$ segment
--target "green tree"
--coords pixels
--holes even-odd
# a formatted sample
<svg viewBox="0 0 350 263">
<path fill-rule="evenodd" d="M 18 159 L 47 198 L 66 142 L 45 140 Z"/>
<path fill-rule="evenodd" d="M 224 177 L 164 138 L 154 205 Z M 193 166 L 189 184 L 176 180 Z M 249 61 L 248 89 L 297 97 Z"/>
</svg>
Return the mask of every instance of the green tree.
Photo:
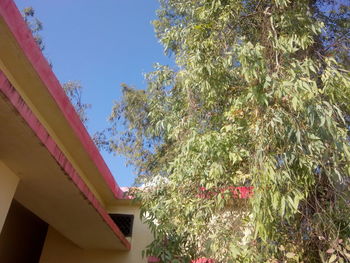
<svg viewBox="0 0 350 263">
<path fill-rule="evenodd" d="M 67 82 L 62 84 L 62 87 L 70 100 L 83 124 L 86 126 L 88 121 L 87 110 L 91 108 L 91 104 L 86 104 L 88 103 L 83 102 L 82 98 L 83 92 L 83 88 L 80 83 L 81 82 L 75 81 L 69 81 Z"/>
<path fill-rule="evenodd" d="M 155 239 L 146 250 L 146 254 L 160 257 L 163 262 L 187 262 L 202 255 L 221 262 L 350 262 L 350 150 L 348 136 L 350 106 L 349 43 L 349 5 L 343 1 L 321 0 L 161 0 L 161 7 L 158 11 L 158 20 L 154 21 L 156 33 L 166 52 L 174 57 L 177 68 L 155 65 L 155 71 L 147 74 L 148 86 L 144 91 L 123 85 L 123 100 L 115 104 L 111 118 L 109 150 L 124 154 L 138 170 L 138 183 L 144 184 L 143 190 L 134 192 L 142 201 L 142 215 L 154 234 Z M 246 200 L 235 198 L 228 189 L 233 186 L 254 186 L 254 195 Z M 125 130 L 120 129 L 119 122 L 124 124 Z"/>
<path fill-rule="evenodd" d="M 41 21 L 35 16 L 35 10 L 32 8 L 34 7 L 27 7 L 22 10 L 22 14 L 25 21 L 29 29 L 30 29 L 35 40 L 42 52 L 45 48 L 45 46 L 43 42 L 42 36 L 40 35 L 40 31 L 42 31 L 43 27 L 43 25 Z"/>
</svg>

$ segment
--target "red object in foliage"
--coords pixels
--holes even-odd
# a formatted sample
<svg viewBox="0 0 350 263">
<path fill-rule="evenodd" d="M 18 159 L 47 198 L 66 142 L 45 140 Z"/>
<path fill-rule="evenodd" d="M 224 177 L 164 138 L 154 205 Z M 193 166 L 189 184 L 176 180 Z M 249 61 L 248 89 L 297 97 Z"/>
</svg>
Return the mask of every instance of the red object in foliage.
<svg viewBox="0 0 350 263">
<path fill-rule="evenodd" d="M 231 187 L 230 189 L 233 194 L 233 191 L 238 195 L 238 198 L 245 199 L 246 199 L 252 196 L 253 195 L 253 191 L 254 187 L 252 186 L 247 187 L 241 186 L 243 187 Z M 237 189 L 238 191 L 240 193 L 237 193 Z M 232 190 L 233 188 L 234 190 Z"/>
<path fill-rule="evenodd" d="M 150 256 L 147 258 L 147 262 L 150 263 L 155 263 L 160 262 L 160 259 L 156 257 L 152 256 Z"/>
<path fill-rule="evenodd" d="M 191 263 L 215 263 L 215 260 L 213 259 L 211 259 L 203 257 L 195 260 L 192 260 Z M 146 262 L 151 263 L 156 263 L 160 262 L 160 259 L 156 257 L 152 256 L 150 256 L 146 259 L 149 260 Z"/>
<path fill-rule="evenodd" d="M 215 263 L 215 260 L 213 259 L 211 259 L 203 257 L 195 260 L 192 260 L 191 263 Z"/>
<path fill-rule="evenodd" d="M 223 187 L 223 188 L 207 190 L 206 188 L 202 187 L 199 188 L 199 192 L 198 197 L 203 198 L 209 199 L 221 193 L 223 193 L 228 190 L 232 195 L 233 199 L 245 199 L 249 198 L 253 195 L 253 191 L 254 187 L 252 186 L 242 186 L 238 187 L 232 186 L 228 186 L 230 187 Z"/>
</svg>

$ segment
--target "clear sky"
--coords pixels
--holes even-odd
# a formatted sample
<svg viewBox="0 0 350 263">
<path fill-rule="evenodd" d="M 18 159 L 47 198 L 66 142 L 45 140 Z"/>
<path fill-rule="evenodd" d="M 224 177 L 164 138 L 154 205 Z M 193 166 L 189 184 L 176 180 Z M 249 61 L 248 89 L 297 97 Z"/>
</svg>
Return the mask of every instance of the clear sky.
<svg viewBox="0 0 350 263">
<path fill-rule="evenodd" d="M 106 119 L 110 112 L 114 100 L 119 100 L 121 95 L 120 83 L 126 83 L 141 88 L 145 88 L 144 73 L 151 71 L 153 63 L 170 64 L 170 59 L 163 54 L 163 50 L 155 36 L 151 21 L 156 18 L 155 12 L 159 5 L 157 0 L 105 0 L 101 1 L 95 0 L 14 0 L 20 10 L 31 5 L 34 9 L 37 17 L 43 24 L 44 28 L 41 33 L 45 46 L 44 54 L 48 57 L 53 65 L 53 70 L 61 83 L 71 80 L 79 80 L 84 88 L 83 95 L 83 101 L 92 104 L 92 108 L 88 112 L 88 129 L 91 134 L 106 127 L 107 123 Z M 121 157 L 116 157 L 105 153 L 101 153 L 120 186 L 131 186 L 135 177 L 132 167 L 125 167 L 125 160 Z"/>
</svg>

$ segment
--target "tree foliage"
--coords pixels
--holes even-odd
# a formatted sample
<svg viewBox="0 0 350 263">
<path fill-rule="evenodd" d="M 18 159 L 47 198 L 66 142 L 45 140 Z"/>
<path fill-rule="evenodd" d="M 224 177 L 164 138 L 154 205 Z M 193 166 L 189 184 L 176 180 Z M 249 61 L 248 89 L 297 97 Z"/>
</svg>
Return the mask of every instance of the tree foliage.
<svg viewBox="0 0 350 263">
<path fill-rule="evenodd" d="M 62 87 L 70 100 L 76 111 L 81 121 L 84 125 L 86 125 L 88 120 L 87 111 L 87 110 L 91 108 L 91 104 L 88 104 L 82 101 L 82 92 L 83 88 L 79 82 L 75 81 L 69 81 L 67 82 L 62 84 Z"/>
<path fill-rule="evenodd" d="M 161 0 L 161 7 L 158 11 L 158 20 L 154 21 L 156 33 L 166 52 L 175 58 L 176 68 L 156 64 L 155 70 L 147 75 L 148 87 L 143 91 L 124 85 L 122 101 L 115 104 L 110 119 L 112 136 L 109 145 L 111 150 L 124 154 L 138 170 L 138 181 L 146 187 L 135 193 L 142 201 L 142 215 L 156 237 L 145 253 L 159 257 L 165 262 L 186 262 L 202 256 L 213 258 L 219 262 L 350 262 L 350 150 L 348 136 L 350 106 L 349 43 L 349 5 L 343 1 L 321 0 Z M 247 200 L 234 198 L 228 189 L 233 186 L 254 186 L 254 195 Z M 210 198 L 203 198 L 200 189 L 213 193 Z M 124 123 L 125 131 L 119 128 L 119 122 Z"/>
<path fill-rule="evenodd" d="M 34 7 L 27 7 L 22 10 L 22 14 L 25 21 L 29 29 L 30 29 L 35 40 L 42 52 L 45 48 L 45 45 L 44 45 L 42 37 L 39 32 L 43 29 L 43 25 L 41 21 L 35 16 L 35 10 L 32 8 Z"/>
</svg>

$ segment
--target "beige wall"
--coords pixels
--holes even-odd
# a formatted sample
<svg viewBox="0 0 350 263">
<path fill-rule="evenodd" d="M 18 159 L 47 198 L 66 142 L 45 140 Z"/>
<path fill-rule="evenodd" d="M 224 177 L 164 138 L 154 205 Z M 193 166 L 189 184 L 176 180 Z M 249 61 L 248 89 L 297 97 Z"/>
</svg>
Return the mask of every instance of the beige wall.
<svg viewBox="0 0 350 263">
<path fill-rule="evenodd" d="M 0 161 L 0 233 L 1 231 L 3 226 L 9 209 L 14 195 L 19 181 L 19 179 L 4 163 Z"/>
<path fill-rule="evenodd" d="M 145 225 L 140 221 L 139 214 L 139 209 L 134 205 L 125 205 L 121 206 L 117 206 L 110 209 L 109 213 L 117 213 L 134 214 L 133 234 L 131 240 L 131 251 L 119 251 L 97 250 L 85 250 L 78 247 L 68 240 L 50 226 L 46 239 L 41 258 L 40 263 L 59 263 L 63 262 L 68 263 L 76 263 L 80 262 L 85 263 L 136 263 L 148 262 L 144 257 L 142 260 L 142 250 L 152 241 L 152 235 Z"/>
</svg>

